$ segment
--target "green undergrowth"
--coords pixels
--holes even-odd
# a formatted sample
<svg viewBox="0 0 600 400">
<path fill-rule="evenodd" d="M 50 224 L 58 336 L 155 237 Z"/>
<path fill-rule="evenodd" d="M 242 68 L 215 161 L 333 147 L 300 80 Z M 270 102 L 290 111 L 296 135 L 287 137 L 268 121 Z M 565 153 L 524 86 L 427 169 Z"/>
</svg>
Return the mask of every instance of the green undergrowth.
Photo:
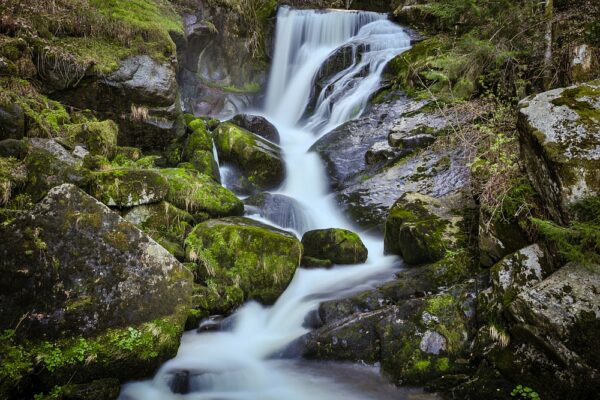
<svg viewBox="0 0 600 400">
<path fill-rule="evenodd" d="M 585 266 L 600 265 L 600 197 L 590 197 L 581 201 L 573 206 L 571 211 L 574 216 L 573 220 L 566 226 L 561 226 L 556 223 L 551 221 L 534 218 L 533 222 L 543 236 L 551 242 L 555 244 L 559 252 L 564 259 L 569 262 L 576 262 Z"/>
<path fill-rule="evenodd" d="M 38 73 L 66 73 L 72 76 L 74 81 L 82 77 L 87 69 L 103 75 L 117 68 L 119 60 L 131 55 L 140 54 L 147 54 L 160 61 L 168 61 L 175 53 L 175 46 L 170 33 L 184 35 L 181 19 L 170 2 L 166 0 L 131 0 L 127 1 L 107 0 L 55 0 L 48 4 L 34 0 L 7 0 L 4 7 L 0 9 L 0 30 L 12 37 L 23 39 L 28 45 L 25 51 L 36 56 Z"/>
</svg>

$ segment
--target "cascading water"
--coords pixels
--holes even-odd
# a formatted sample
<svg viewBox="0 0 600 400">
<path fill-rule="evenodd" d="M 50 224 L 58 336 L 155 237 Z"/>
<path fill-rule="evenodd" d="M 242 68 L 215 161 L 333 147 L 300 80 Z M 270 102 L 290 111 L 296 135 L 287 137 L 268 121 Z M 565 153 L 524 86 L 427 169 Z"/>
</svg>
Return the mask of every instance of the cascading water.
<svg viewBox="0 0 600 400">
<path fill-rule="evenodd" d="M 265 307 L 253 302 L 248 303 L 234 314 L 232 328 L 227 331 L 204 333 L 189 332 L 184 335 L 177 357 L 165 364 L 152 381 L 128 384 L 120 395 L 122 400 L 197 399 L 291 400 L 368 399 L 402 398 L 400 393 L 380 382 L 372 370 L 355 370 L 351 367 L 336 365 L 335 370 L 345 372 L 324 377 L 317 367 L 290 360 L 277 360 L 272 357 L 309 330 L 303 326 L 307 314 L 316 309 L 320 302 L 365 289 L 390 276 L 399 263 L 396 258 L 383 256 L 382 239 L 361 235 L 370 253 L 366 265 L 342 266 L 327 270 L 312 270 L 298 269 L 290 285 L 273 306 Z M 384 14 L 364 12 L 293 10 L 282 6 L 278 14 L 275 51 L 265 107 L 258 112 L 270 120 L 280 131 L 282 149 L 286 163 L 287 177 L 278 194 L 289 196 L 301 204 L 307 218 L 301 230 L 335 227 L 349 228 L 353 226 L 338 210 L 328 192 L 327 180 L 322 163 L 316 154 L 306 152 L 319 136 L 362 113 L 370 96 L 379 88 L 382 70 L 389 60 L 409 47 L 410 40 L 400 27 L 388 21 Z M 352 48 L 352 61 L 348 67 L 328 79 L 316 101 L 312 116 L 304 118 L 316 76 L 324 62 L 341 46 Z M 347 375 L 377 382 L 377 389 L 357 388 L 355 380 Z M 182 373 L 186 394 L 174 394 L 171 385 Z"/>
</svg>

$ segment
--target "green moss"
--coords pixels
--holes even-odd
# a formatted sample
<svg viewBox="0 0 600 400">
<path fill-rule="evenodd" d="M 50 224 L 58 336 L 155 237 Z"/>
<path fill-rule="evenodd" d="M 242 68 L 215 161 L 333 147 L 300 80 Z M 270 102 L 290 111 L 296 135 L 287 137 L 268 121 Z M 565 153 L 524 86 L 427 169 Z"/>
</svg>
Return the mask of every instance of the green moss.
<svg viewBox="0 0 600 400">
<path fill-rule="evenodd" d="M 106 120 L 101 122 L 93 121 L 80 124 L 73 124 L 66 127 L 66 135 L 68 139 L 74 143 L 80 143 L 84 144 L 91 154 L 104 156 L 110 159 L 114 156 L 117 147 L 118 127 L 114 121 Z"/>
<path fill-rule="evenodd" d="M 228 218 L 221 220 L 210 220 L 196 226 L 186 239 L 186 258 L 197 264 L 196 276 L 212 293 L 203 307 L 215 304 L 210 299 L 225 299 L 225 303 L 236 306 L 245 300 L 254 299 L 267 302 L 274 302 L 287 285 L 300 261 L 302 250 L 300 242 L 290 234 L 275 230 L 254 221 L 243 218 Z M 220 306 L 217 310 L 224 310 Z"/>
<path fill-rule="evenodd" d="M 168 181 L 162 175 L 155 171 L 125 168 L 121 168 L 100 172 L 95 172 L 92 184 L 90 190 L 90 194 L 110 206 L 127 207 L 143 204 L 157 202 L 165 198 L 169 189 Z"/>
<path fill-rule="evenodd" d="M 431 362 L 428 360 L 419 360 L 414 364 L 414 368 L 417 372 L 422 373 L 428 370 L 431 366 Z"/>
<path fill-rule="evenodd" d="M 218 184 L 210 177 L 199 173 L 193 170 L 178 168 L 160 169 L 160 174 L 167 179 L 169 188 L 167 200 L 179 208 L 194 214 L 205 212 L 214 217 L 233 215 L 241 215 L 243 212 L 243 203 L 230 191 Z"/>
<path fill-rule="evenodd" d="M 208 151 L 212 152 L 213 147 L 213 143 L 212 139 L 210 135 L 207 131 L 204 121 L 200 120 L 194 120 L 189 126 L 195 126 L 193 133 L 189 137 L 187 141 L 186 145 L 184 149 L 184 159 L 190 161 L 192 156 L 195 152 L 199 150 Z"/>
<path fill-rule="evenodd" d="M 449 370 L 451 367 L 449 358 L 445 357 L 441 357 L 443 358 L 438 359 L 436 365 L 437 370 L 441 372 L 445 372 Z"/>
<path fill-rule="evenodd" d="M 594 127 L 600 125 L 600 108 L 599 108 L 589 101 L 595 98 L 600 98 L 600 80 L 589 84 L 583 84 L 573 88 L 565 89 L 559 97 L 551 102 L 558 106 L 565 106 L 576 112 L 581 119 L 582 123 L 590 127 Z"/>
</svg>

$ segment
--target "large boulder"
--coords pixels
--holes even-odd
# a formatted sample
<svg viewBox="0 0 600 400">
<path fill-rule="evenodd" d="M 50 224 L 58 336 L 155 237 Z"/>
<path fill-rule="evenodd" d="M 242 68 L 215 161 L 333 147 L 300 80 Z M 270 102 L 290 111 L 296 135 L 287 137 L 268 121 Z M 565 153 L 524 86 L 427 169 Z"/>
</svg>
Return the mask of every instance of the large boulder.
<svg viewBox="0 0 600 400">
<path fill-rule="evenodd" d="M 175 206 L 194 215 L 202 214 L 206 216 L 216 217 L 242 215 L 244 208 L 242 201 L 237 198 L 233 193 L 216 182 L 209 176 L 190 169 L 178 168 L 159 169 L 160 174 L 167 179 L 169 189 L 166 199 Z"/>
<path fill-rule="evenodd" d="M 518 121 L 521 150 L 531 182 L 542 198 L 548 211 L 554 220 L 564 222 L 570 220 L 569 207 L 583 198 L 600 195 L 600 82 L 594 82 L 548 91 L 522 101 Z"/>
<path fill-rule="evenodd" d="M 328 260 L 335 264 L 356 264 L 365 262 L 369 252 L 357 234 L 348 230 L 331 228 L 332 229 L 324 229 L 308 231 L 302 236 L 302 244 L 304 248 L 304 256 L 322 260 Z"/>
<path fill-rule="evenodd" d="M 244 200 L 247 214 L 251 214 L 255 213 L 279 226 L 283 228 L 289 228 L 301 233 L 306 231 L 310 222 L 302 204 L 290 197 L 283 195 L 265 192 L 253 195 Z"/>
<path fill-rule="evenodd" d="M 510 329 L 510 342 L 508 346 L 496 349 L 491 355 L 496 365 L 505 376 L 535 389 L 542 398 L 553 399 L 575 398 L 580 399 L 594 399 L 600 388 L 600 356 L 597 340 L 600 329 L 600 276 L 597 266 L 587 267 L 576 264 L 568 264 L 538 284 L 519 293 L 508 309 L 511 317 L 514 322 Z"/>
<path fill-rule="evenodd" d="M 93 181 L 89 193 L 107 205 L 122 208 L 155 203 L 159 202 L 165 198 L 169 190 L 169 185 L 167 180 L 164 176 L 157 172 L 152 170 L 127 168 L 119 168 L 101 172 L 95 172 Z"/>
<path fill-rule="evenodd" d="M 251 184 L 255 185 L 258 189 L 267 189 L 277 187 L 284 179 L 285 166 L 281 154 L 281 149 L 276 145 L 250 132 L 231 123 L 224 123 L 219 125 L 214 132 L 216 144 L 220 159 L 225 162 L 230 162 L 238 166 Z"/>
<path fill-rule="evenodd" d="M 231 217 L 206 221 L 196 226 L 185 240 L 187 260 L 196 264 L 196 274 L 202 284 L 211 289 L 204 299 L 199 308 L 209 312 L 227 312 L 248 300 L 256 300 L 267 303 L 273 303 L 286 287 L 300 263 L 302 248 L 300 241 L 292 234 L 246 218 Z"/>
<path fill-rule="evenodd" d="M 443 259 L 448 251 L 457 250 L 465 241 L 465 234 L 461 227 L 463 220 L 462 216 L 456 215 L 447 202 L 417 193 L 409 192 L 400 197 L 390 210 L 385 227 L 384 248 L 386 252 L 400 255 L 407 264 L 416 264 L 433 263 Z"/>
<path fill-rule="evenodd" d="M 279 144 L 280 138 L 277 128 L 264 117 L 248 114 L 238 114 L 231 119 L 231 122 L 257 135 L 274 143 Z"/>
<path fill-rule="evenodd" d="M 29 213 L 21 215 L 11 223 L 0 226 L 0 271 L 3 277 L 0 283 L 0 328 L 3 332 L 0 342 L 0 354 L 3 360 L 0 370 L 0 397 L 22 398 L 21 391 L 48 390 L 55 385 L 88 383 L 98 379 L 116 378 L 116 382 L 146 377 L 165 360 L 175 355 L 191 301 L 192 275 L 168 252 L 136 227 L 102 204 L 73 185 L 65 184 L 50 190 L 47 196 Z"/>
<path fill-rule="evenodd" d="M 25 115 L 23 110 L 19 105 L 12 103 L 5 104 L 0 104 L 0 140 L 9 139 L 22 139 L 25 133 Z"/>
</svg>

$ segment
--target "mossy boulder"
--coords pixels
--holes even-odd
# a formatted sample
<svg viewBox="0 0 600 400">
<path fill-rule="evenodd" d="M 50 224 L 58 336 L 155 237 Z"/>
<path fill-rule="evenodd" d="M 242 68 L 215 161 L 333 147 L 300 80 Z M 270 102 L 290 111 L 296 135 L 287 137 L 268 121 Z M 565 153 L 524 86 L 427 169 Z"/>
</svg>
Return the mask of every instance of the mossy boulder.
<svg viewBox="0 0 600 400">
<path fill-rule="evenodd" d="M 219 167 L 215 159 L 212 151 L 200 150 L 196 150 L 189 158 L 189 164 L 197 171 L 208 176 L 212 177 L 215 181 L 220 183 L 220 174 Z"/>
<path fill-rule="evenodd" d="M 161 200 L 165 199 L 169 191 L 169 185 L 167 179 L 158 172 L 151 170 L 127 168 L 119 168 L 110 170 L 94 173 L 94 177 L 90 190 L 90 194 L 109 206 L 114 206 L 122 208 L 154 203 L 160 202 Z"/>
<path fill-rule="evenodd" d="M 25 134 L 25 115 L 23 109 L 17 104 L 10 102 L 0 102 L 0 140 L 9 139 L 22 139 Z"/>
<path fill-rule="evenodd" d="M 98 379 L 111 379 L 120 382 L 147 377 L 163 362 L 175 355 L 191 303 L 192 275 L 174 257 L 148 236 L 105 206 L 73 185 L 65 184 L 51 189 L 46 197 L 29 213 L 23 213 L 11 222 L 0 227 L 0 271 L 3 277 L 0 286 L 0 356 L 3 360 L 0 369 L 0 398 L 29 398 L 33 393 L 48 392 L 55 386 L 75 385 L 82 389 Z"/>
<path fill-rule="evenodd" d="M 194 223 L 193 217 L 188 213 L 175 207 L 171 204 L 165 201 L 156 204 L 137 206 L 125 212 L 123 217 L 138 227 L 155 240 L 177 258 L 181 260 L 184 258 L 184 242 L 185 238 L 190 231 Z"/>
<path fill-rule="evenodd" d="M 91 172 L 82 166 L 82 161 L 76 158 L 70 153 L 54 139 L 44 139 L 34 138 L 28 140 L 29 147 L 29 151 L 25 159 L 25 163 L 28 171 L 27 180 L 24 191 L 31 195 L 33 201 L 38 201 L 53 187 L 65 183 L 71 183 L 81 187 L 86 187 L 92 178 Z"/>
<path fill-rule="evenodd" d="M 335 264 L 356 264 L 365 262 L 368 256 L 368 251 L 357 234 L 348 230 L 331 228 L 333 229 L 324 229 L 309 231 L 304 234 L 302 238 L 302 244 L 304 248 L 304 256 L 324 260 L 328 260 Z"/>
<path fill-rule="evenodd" d="M 234 216 L 243 214 L 244 207 L 242 201 L 237 198 L 233 193 L 219 184 L 211 177 L 191 169 L 181 168 L 169 168 L 160 170 L 161 175 L 167 179 L 169 188 L 167 197 L 167 201 L 179 208 L 187 211 L 193 214 L 200 214 L 205 213 L 213 217 Z"/>
<path fill-rule="evenodd" d="M 110 159 L 114 157 L 117 145 L 118 127 L 116 123 L 110 120 L 100 121 L 92 121 L 80 124 L 73 124 L 68 126 L 67 134 L 72 142 L 83 144 L 91 154 L 104 156 Z"/>
<path fill-rule="evenodd" d="M 600 82 L 595 81 L 586 84 L 548 91 L 521 101 L 518 122 L 521 151 L 531 182 L 554 220 L 566 223 L 570 218 L 568 207 L 587 197 L 600 195 Z"/>
<path fill-rule="evenodd" d="M 28 150 L 28 145 L 26 140 L 9 139 L 5 139 L 0 141 L 0 157 L 10 157 L 15 158 L 20 160 L 24 158 L 27 154 Z"/>
<path fill-rule="evenodd" d="M 384 247 L 386 252 L 399 255 L 409 264 L 435 263 L 443 259 L 448 251 L 461 247 L 465 240 L 461 225 L 463 218 L 455 213 L 440 200 L 413 192 L 409 192 L 400 197 L 392 207 L 387 218 L 385 228 Z"/>
<path fill-rule="evenodd" d="M 503 346 L 497 346 L 488 356 L 505 377 L 536 389 L 542 398 L 555 399 L 571 398 L 592 399 L 600 388 L 600 357 L 597 339 L 600 332 L 600 296 L 600 274 L 597 266 L 586 267 L 571 262 L 534 286 L 520 292 L 508 308 L 508 314 L 512 323 L 508 330 L 510 340 L 505 342 Z"/>
<path fill-rule="evenodd" d="M 285 169 L 284 163 L 281 157 L 281 149 L 276 145 L 246 130 L 231 123 L 224 123 L 219 125 L 214 132 L 215 140 L 220 159 L 226 162 L 230 162 L 238 166 L 249 181 L 259 189 L 267 189 L 276 187 L 283 181 Z"/>
<path fill-rule="evenodd" d="M 231 119 L 231 122 L 273 143 L 279 144 L 280 140 L 280 136 L 277 128 L 264 117 L 248 114 L 238 114 Z"/>
<path fill-rule="evenodd" d="M 226 312 L 248 300 L 257 300 L 264 303 L 273 303 L 287 286 L 300 262 L 302 254 L 302 245 L 294 235 L 247 218 L 233 217 L 206 221 L 196 226 L 186 239 L 186 259 L 195 263 L 197 278 L 208 290 L 216 293 L 215 301 L 209 302 L 210 298 L 201 295 L 198 308 L 211 312 Z"/>
</svg>

